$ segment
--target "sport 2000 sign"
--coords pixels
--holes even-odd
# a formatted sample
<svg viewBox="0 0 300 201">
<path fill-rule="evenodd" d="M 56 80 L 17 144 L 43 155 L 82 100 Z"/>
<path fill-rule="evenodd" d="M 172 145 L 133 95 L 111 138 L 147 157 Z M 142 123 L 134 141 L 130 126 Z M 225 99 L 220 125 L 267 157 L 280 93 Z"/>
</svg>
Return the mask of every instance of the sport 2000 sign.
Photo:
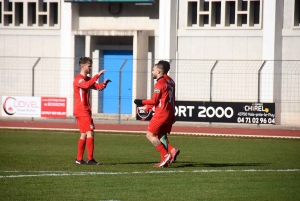
<svg viewBox="0 0 300 201">
<path fill-rule="evenodd" d="M 252 103 L 230 102 L 207 102 L 185 101 L 176 101 L 176 110 L 175 114 L 176 118 L 176 121 L 181 121 L 204 122 L 215 122 L 236 123 L 259 124 L 275 124 L 275 103 Z"/>
</svg>

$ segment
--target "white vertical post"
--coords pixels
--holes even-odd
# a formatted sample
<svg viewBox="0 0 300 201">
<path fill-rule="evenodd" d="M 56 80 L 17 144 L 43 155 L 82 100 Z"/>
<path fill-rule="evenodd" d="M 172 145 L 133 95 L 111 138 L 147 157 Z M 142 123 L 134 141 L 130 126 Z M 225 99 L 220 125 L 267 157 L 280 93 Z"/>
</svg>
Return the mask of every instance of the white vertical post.
<svg viewBox="0 0 300 201">
<path fill-rule="evenodd" d="M 61 10 L 64 12 L 61 12 L 61 40 L 60 44 L 61 44 L 60 48 L 61 64 L 61 69 L 63 69 L 60 74 L 59 80 L 60 82 L 60 95 L 67 98 L 67 116 L 72 116 L 73 114 L 73 92 L 74 66 L 74 62 L 72 59 L 74 56 L 74 35 L 72 35 L 72 4 L 70 3 L 66 3 L 63 1 L 61 1 Z M 68 83 L 68 85 L 65 84 Z"/>
<path fill-rule="evenodd" d="M 271 60 L 271 64 L 274 70 L 275 71 L 271 72 L 273 76 L 268 76 L 268 80 L 262 80 L 262 94 L 269 94 L 268 98 L 262 95 L 262 99 L 263 99 L 269 102 L 272 98 L 276 105 L 275 108 L 276 112 L 275 116 L 276 120 L 276 124 L 281 124 L 281 87 L 282 67 L 281 63 L 282 55 L 282 38 L 283 16 L 283 4 L 284 4 L 283 0 L 276 0 L 272 1 L 263 1 L 263 7 L 268 9 L 264 9 L 263 16 L 263 46 L 262 59 L 264 60 Z M 275 63 L 273 61 L 277 60 Z M 268 61 L 267 61 L 267 65 L 268 65 Z"/>
<path fill-rule="evenodd" d="M 147 72 L 147 99 L 150 99 L 152 96 L 152 92 L 153 84 L 153 82 L 154 84 L 153 79 L 151 75 L 152 69 L 152 52 L 148 52 L 148 57 L 147 70 L 146 74 Z"/>
<path fill-rule="evenodd" d="M 91 95 L 91 102 L 92 110 L 92 114 L 94 114 L 98 113 L 98 101 L 99 91 L 95 90 L 92 90 L 90 91 Z M 91 77 L 98 73 L 99 71 L 99 50 L 95 50 L 94 52 L 93 50 L 92 56 L 93 62 L 92 73 Z"/>
<path fill-rule="evenodd" d="M 176 37 L 177 31 L 177 0 L 163 0 L 159 1 L 160 5 L 159 6 L 159 17 L 160 15 L 159 24 L 159 59 L 163 59 L 167 60 L 174 59 L 176 56 L 177 40 L 177 35 Z"/>
<path fill-rule="evenodd" d="M 85 56 L 87 57 L 91 57 L 91 36 L 87 35 L 85 37 Z"/>
</svg>

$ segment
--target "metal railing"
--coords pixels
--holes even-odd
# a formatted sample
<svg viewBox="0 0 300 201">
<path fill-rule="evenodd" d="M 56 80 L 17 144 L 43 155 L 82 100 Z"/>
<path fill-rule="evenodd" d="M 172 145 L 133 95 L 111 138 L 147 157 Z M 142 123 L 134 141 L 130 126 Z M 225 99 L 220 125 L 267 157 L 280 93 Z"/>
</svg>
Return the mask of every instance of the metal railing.
<svg viewBox="0 0 300 201">
<path fill-rule="evenodd" d="M 204 101 L 225 102 L 257 102 L 276 103 L 276 113 L 280 113 L 281 124 L 288 125 L 299 125 L 300 119 L 300 61 L 264 61 L 210 60 L 172 60 L 171 65 L 170 76 L 173 77 L 176 83 L 176 100 Z M 74 77 L 79 71 L 77 64 L 77 58 L 48 58 L 0 57 L 0 61 L 2 64 L 0 68 L 0 94 L 3 96 L 42 96 L 67 97 L 67 112 L 68 116 L 72 116 L 73 112 L 73 90 L 72 86 Z M 126 78 L 122 80 L 122 76 L 123 69 L 121 65 L 114 68 L 119 77 L 112 78 L 119 81 L 119 92 L 109 97 L 104 97 L 110 100 L 118 99 L 118 105 L 112 105 L 108 107 L 118 107 L 119 122 L 121 113 L 121 100 L 132 100 L 135 98 L 147 98 L 147 90 L 151 90 L 153 83 L 149 82 L 149 79 L 143 79 L 151 76 L 151 68 L 149 60 L 131 62 L 140 64 L 133 67 L 131 72 L 125 72 L 132 75 L 131 79 L 136 80 L 132 85 L 132 93 L 124 95 L 121 90 L 122 84 L 127 81 Z M 101 63 L 106 62 L 101 60 L 97 61 L 93 63 Z M 92 112 L 97 113 L 102 110 L 97 109 Z M 134 116 L 134 108 L 129 115 Z M 93 107 L 100 107 L 94 103 Z M 94 98 L 101 97 L 96 94 Z M 127 61 L 124 59 L 123 64 Z M 101 68 L 100 64 L 97 68 Z"/>
</svg>

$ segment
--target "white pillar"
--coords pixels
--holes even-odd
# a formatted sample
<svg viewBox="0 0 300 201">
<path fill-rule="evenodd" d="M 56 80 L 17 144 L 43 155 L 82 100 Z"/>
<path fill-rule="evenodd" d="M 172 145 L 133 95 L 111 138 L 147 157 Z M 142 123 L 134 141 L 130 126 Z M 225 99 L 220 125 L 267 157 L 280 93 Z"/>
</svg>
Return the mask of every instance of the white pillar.
<svg viewBox="0 0 300 201">
<path fill-rule="evenodd" d="M 74 67 L 74 63 L 73 59 L 74 55 L 74 37 L 72 34 L 72 4 L 70 3 L 66 3 L 63 1 L 61 1 L 61 10 L 64 12 L 61 12 L 61 26 L 60 24 L 61 30 L 60 52 L 61 60 L 61 69 L 63 69 L 60 73 L 59 77 L 60 85 L 60 96 L 62 97 L 66 97 L 67 99 L 67 116 L 72 116 L 73 114 L 73 91 Z M 68 83 L 67 85 L 65 84 Z"/>
<path fill-rule="evenodd" d="M 87 35 L 85 37 L 85 56 L 87 57 L 91 57 L 91 36 Z"/>
<path fill-rule="evenodd" d="M 283 23 L 282 25 L 283 19 L 283 0 L 274 0 L 272 1 L 263 1 L 263 6 L 264 10 L 263 15 L 263 54 L 262 56 L 263 60 L 281 60 L 282 56 L 282 29 Z"/>
<path fill-rule="evenodd" d="M 151 73 L 152 71 L 152 52 L 148 52 L 148 56 L 147 71 L 147 99 L 151 99 L 152 95 L 152 91 L 154 83 L 153 78 Z"/>
<path fill-rule="evenodd" d="M 177 6 L 177 0 L 162 0 L 158 2 L 160 3 L 159 7 L 159 59 L 169 60 L 171 59 L 175 59 L 176 55 L 177 47 Z"/>
<path fill-rule="evenodd" d="M 134 35 L 133 42 L 133 70 L 134 74 L 133 75 L 132 86 L 134 90 L 132 90 L 132 96 L 133 100 L 137 98 L 141 99 L 145 99 L 147 96 L 146 86 L 147 84 L 147 76 L 148 76 L 147 72 L 148 62 L 147 64 L 148 54 L 148 45 L 149 35 L 147 31 L 136 31 Z M 136 115 L 135 105 L 133 103 L 132 112 L 132 116 Z"/>
<path fill-rule="evenodd" d="M 281 97 L 282 67 L 281 63 L 282 57 L 282 39 L 283 17 L 283 10 L 284 0 L 275 0 L 273 1 L 263 1 L 263 6 L 264 10 L 263 15 L 263 51 L 262 60 L 272 60 L 266 63 L 270 66 L 273 71 L 273 76 L 269 76 L 267 80 L 262 80 L 262 94 L 271 94 L 271 98 L 263 97 L 262 96 L 262 100 L 266 99 L 267 100 L 273 98 L 273 102 L 275 102 L 276 106 L 275 110 L 277 111 L 275 116 L 276 120 L 276 124 L 281 124 Z M 269 83 L 273 83 L 272 87 Z"/>
<path fill-rule="evenodd" d="M 72 10 L 71 3 L 66 3 L 62 1 L 61 4 L 61 11 L 62 9 L 61 16 L 61 52 L 61 57 L 67 57 L 69 58 L 74 56 L 74 45 L 73 40 L 74 42 L 74 37 L 72 34 Z"/>
<path fill-rule="evenodd" d="M 91 100 L 92 114 L 94 114 L 98 113 L 98 101 L 99 91 L 95 90 L 90 90 L 91 94 Z M 99 50 L 95 50 L 92 54 L 93 64 L 92 72 L 92 76 L 91 77 L 98 73 L 99 71 Z"/>
</svg>

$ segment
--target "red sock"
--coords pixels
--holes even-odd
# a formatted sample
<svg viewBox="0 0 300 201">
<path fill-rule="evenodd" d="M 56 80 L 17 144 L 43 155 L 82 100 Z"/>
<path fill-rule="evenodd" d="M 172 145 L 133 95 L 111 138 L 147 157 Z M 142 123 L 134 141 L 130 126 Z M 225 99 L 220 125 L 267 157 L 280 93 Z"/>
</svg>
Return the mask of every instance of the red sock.
<svg viewBox="0 0 300 201">
<path fill-rule="evenodd" d="M 171 151 L 174 147 L 170 144 L 169 143 L 168 137 L 166 140 L 168 145 L 168 151 L 171 152 Z"/>
<path fill-rule="evenodd" d="M 86 142 L 87 150 L 87 158 L 88 160 L 92 160 L 93 159 L 94 145 L 94 138 L 87 138 Z"/>
<path fill-rule="evenodd" d="M 78 149 L 77 156 L 77 160 L 80 161 L 83 159 L 83 156 L 85 148 L 85 142 L 87 141 L 80 139 L 78 141 Z"/>
<path fill-rule="evenodd" d="M 156 145 L 156 149 L 160 152 L 161 156 L 164 156 L 169 153 L 167 151 L 166 149 L 161 142 L 157 147 Z"/>
</svg>

